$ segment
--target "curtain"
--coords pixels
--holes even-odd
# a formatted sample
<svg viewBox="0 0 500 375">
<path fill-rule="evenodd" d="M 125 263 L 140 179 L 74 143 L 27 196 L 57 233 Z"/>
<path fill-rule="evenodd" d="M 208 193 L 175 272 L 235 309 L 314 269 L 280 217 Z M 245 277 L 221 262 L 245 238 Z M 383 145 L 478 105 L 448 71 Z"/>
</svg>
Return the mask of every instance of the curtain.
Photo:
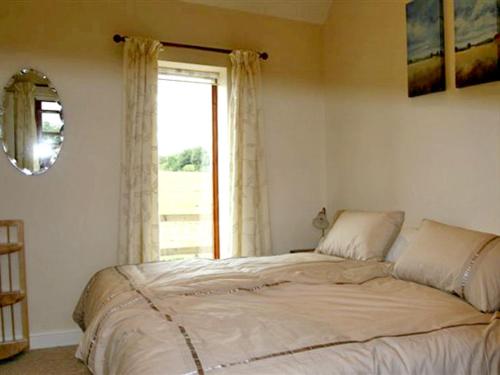
<svg viewBox="0 0 500 375">
<path fill-rule="evenodd" d="M 4 117 L 4 137 L 8 156 L 16 161 L 17 168 L 26 169 L 36 173 L 39 169 L 39 162 L 35 155 L 35 148 L 38 142 L 37 128 L 35 117 L 35 85 L 31 82 L 16 82 L 11 86 L 12 92 L 6 92 L 4 103 L 5 112 Z"/>
<path fill-rule="evenodd" d="M 260 74 L 259 55 L 252 51 L 233 51 L 230 56 L 232 64 L 232 83 L 229 110 L 230 144 L 230 208 L 232 224 L 232 237 L 231 242 L 233 256 L 250 256 L 271 255 L 270 231 L 263 146 L 261 142 L 262 124 L 260 117 L 259 98 Z"/>
<path fill-rule="evenodd" d="M 14 122 L 15 117 L 14 112 L 15 114 L 14 95 L 13 90 L 4 90 L 4 95 L 3 104 L 4 112 L 2 120 L 3 120 L 3 125 L 2 129 L 3 133 L 3 139 L 7 154 L 10 159 L 16 159 L 15 136 Z"/>
<path fill-rule="evenodd" d="M 161 46 L 160 42 L 143 38 L 131 37 L 126 40 L 124 50 L 124 123 L 125 133 L 122 158 L 121 187 L 119 263 L 136 263 L 156 261 L 159 257 L 158 179 L 157 123 L 157 99 L 158 57 Z"/>
</svg>

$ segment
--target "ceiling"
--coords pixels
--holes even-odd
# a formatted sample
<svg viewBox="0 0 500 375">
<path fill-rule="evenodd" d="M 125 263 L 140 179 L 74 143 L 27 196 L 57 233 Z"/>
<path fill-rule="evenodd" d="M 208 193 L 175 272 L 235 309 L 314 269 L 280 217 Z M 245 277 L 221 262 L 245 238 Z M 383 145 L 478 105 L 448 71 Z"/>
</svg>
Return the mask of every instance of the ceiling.
<svg viewBox="0 0 500 375">
<path fill-rule="evenodd" d="M 325 22 L 329 12 L 330 6 L 333 0 L 181 0 L 187 2 L 247 12 L 306 22 L 317 24 L 322 24 Z"/>
</svg>

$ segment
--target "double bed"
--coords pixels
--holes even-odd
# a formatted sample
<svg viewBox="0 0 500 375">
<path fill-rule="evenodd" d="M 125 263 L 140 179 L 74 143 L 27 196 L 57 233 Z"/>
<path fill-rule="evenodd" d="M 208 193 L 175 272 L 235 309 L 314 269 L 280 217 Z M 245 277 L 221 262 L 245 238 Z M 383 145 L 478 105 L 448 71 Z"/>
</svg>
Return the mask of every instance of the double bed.
<svg viewBox="0 0 500 375">
<path fill-rule="evenodd" d="M 498 313 L 482 313 L 461 298 L 430 287 L 392 277 L 392 262 L 358 261 L 316 253 L 301 253 L 269 257 L 233 259 L 217 261 L 204 259 L 111 267 L 99 272 L 91 279 L 78 304 L 74 317 L 85 333 L 76 354 L 94 374 L 385 374 L 498 374 L 500 367 L 500 318 Z"/>
<path fill-rule="evenodd" d="M 94 275 L 83 292 L 74 313 L 74 319 L 85 332 L 76 354 L 95 375 L 240 374 L 500 374 L 500 236 L 469 230 L 427 220 L 412 235 L 400 233 L 404 217 L 402 212 L 341 211 L 314 253 L 301 253 L 273 256 L 212 260 L 202 259 L 117 266 L 105 269 Z"/>
</svg>

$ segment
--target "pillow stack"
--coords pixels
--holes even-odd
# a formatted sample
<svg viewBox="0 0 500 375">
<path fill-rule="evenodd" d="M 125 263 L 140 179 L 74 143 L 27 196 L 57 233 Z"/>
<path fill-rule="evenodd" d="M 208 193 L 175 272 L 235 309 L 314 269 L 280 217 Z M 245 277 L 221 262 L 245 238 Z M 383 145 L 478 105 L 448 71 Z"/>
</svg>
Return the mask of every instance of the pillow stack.
<svg viewBox="0 0 500 375">
<path fill-rule="evenodd" d="M 402 254 L 395 264 L 394 275 L 399 278 L 431 286 L 445 291 L 454 293 L 464 298 L 470 303 L 480 310 L 488 312 L 500 310 L 500 238 L 493 234 L 485 233 L 452 226 L 429 220 L 424 220 L 421 227 L 406 251 Z"/>
<path fill-rule="evenodd" d="M 486 312 L 500 311 L 500 236 L 448 225 L 425 219 L 417 232 L 411 234 L 408 246 L 405 250 L 396 249 L 387 257 L 395 261 L 394 276 L 401 279 L 426 285 L 458 295 L 480 310 Z M 324 254 L 359 260 L 367 260 L 382 261 L 400 233 L 405 215 L 402 211 L 384 212 L 352 211 L 344 210 L 338 212 L 331 229 L 315 250 Z"/>
</svg>

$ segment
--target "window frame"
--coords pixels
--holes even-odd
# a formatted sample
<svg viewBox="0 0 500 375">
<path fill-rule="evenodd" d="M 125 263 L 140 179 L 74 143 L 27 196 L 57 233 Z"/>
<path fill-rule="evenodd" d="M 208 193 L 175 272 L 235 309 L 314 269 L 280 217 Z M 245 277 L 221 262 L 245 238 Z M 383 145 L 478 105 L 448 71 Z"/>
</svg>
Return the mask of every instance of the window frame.
<svg viewBox="0 0 500 375">
<path fill-rule="evenodd" d="M 59 100 L 50 100 L 35 98 L 35 119 L 37 134 L 37 143 L 43 142 L 44 136 L 48 136 L 52 137 L 57 136 L 62 134 L 61 130 L 64 129 L 64 122 L 59 132 L 49 132 L 43 131 L 43 113 L 51 113 L 58 114 L 62 121 L 63 117 L 63 112 L 62 105 L 60 110 L 50 110 L 42 108 L 42 102 L 51 102 L 60 104 Z M 39 161 L 42 167 L 47 167 L 47 163 L 50 164 L 48 158 L 41 158 L 40 156 Z"/>
<path fill-rule="evenodd" d="M 162 74 L 177 75 L 172 71 L 178 69 L 185 72 L 193 72 L 195 76 L 203 76 L 206 72 L 209 79 L 213 79 L 214 83 L 208 83 L 200 82 L 200 84 L 211 84 L 212 128 L 212 222 L 213 234 L 212 232 L 213 246 L 212 253 L 213 259 L 220 259 L 221 255 L 221 225 L 220 221 L 221 217 L 220 212 L 220 180 L 221 176 L 219 172 L 220 168 L 219 159 L 219 122 L 225 120 L 226 116 L 222 115 L 221 110 L 223 111 L 226 107 L 221 108 L 220 94 L 222 89 L 226 90 L 226 77 L 227 67 L 209 66 L 194 64 L 180 63 L 168 61 L 159 61 L 159 71 L 158 80 Z M 228 100 L 225 94 L 222 98 Z"/>
<path fill-rule="evenodd" d="M 36 125 L 37 129 L 38 139 L 41 140 L 43 135 L 58 135 L 62 132 L 43 132 L 43 126 L 42 117 L 44 113 L 51 113 L 58 114 L 62 120 L 63 114 L 62 108 L 59 110 L 54 110 L 42 109 L 42 102 L 51 102 L 58 103 L 58 101 L 54 100 L 35 99 L 35 109 Z"/>
<path fill-rule="evenodd" d="M 220 259 L 220 242 L 219 219 L 219 170 L 218 155 L 219 151 L 218 144 L 218 88 L 216 84 L 212 86 L 212 176 L 213 214 L 213 255 L 214 259 Z"/>
</svg>

